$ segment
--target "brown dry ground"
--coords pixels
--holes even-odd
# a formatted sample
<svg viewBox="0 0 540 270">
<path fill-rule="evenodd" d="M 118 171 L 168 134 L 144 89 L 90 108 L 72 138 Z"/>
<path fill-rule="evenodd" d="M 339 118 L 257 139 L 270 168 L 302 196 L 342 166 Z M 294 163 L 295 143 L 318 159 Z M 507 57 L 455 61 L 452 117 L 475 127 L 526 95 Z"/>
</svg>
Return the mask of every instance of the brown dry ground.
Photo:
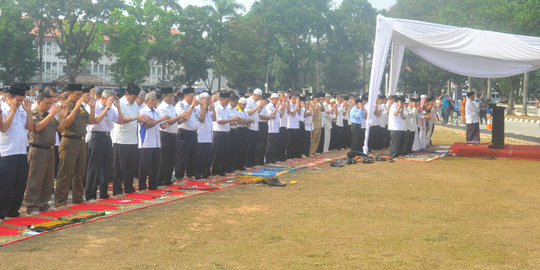
<svg viewBox="0 0 540 270">
<path fill-rule="evenodd" d="M 326 165 L 320 170 L 308 169 L 284 176 L 282 180 L 295 180 L 300 183 L 284 188 L 272 188 L 260 185 L 248 185 L 182 200 L 63 230 L 0 248 L 0 269 L 540 269 L 540 197 L 539 162 L 447 157 L 431 163 L 383 162 L 370 165 L 353 165 L 342 168 L 332 168 Z M 462 132 L 440 128 L 435 131 L 434 143 L 447 144 L 465 139 Z"/>
</svg>

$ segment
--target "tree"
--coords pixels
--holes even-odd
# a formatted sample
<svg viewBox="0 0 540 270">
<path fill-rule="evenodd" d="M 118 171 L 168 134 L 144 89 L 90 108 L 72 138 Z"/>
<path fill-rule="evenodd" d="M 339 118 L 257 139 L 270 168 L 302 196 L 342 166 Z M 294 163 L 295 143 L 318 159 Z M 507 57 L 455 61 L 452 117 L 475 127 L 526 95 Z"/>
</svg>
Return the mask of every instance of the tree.
<svg viewBox="0 0 540 270">
<path fill-rule="evenodd" d="M 36 52 L 33 45 L 34 37 L 31 33 L 33 28 L 33 24 L 32 20 L 22 18 L 22 10 L 13 0 L 2 0 L 0 3 L 0 49 L 0 77 L 5 83 L 10 84 L 17 81 L 26 82 L 33 76 L 37 68 Z"/>
<path fill-rule="evenodd" d="M 213 57 L 214 62 L 212 63 L 214 68 L 214 75 L 218 75 L 218 90 L 221 90 L 222 77 L 223 71 L 215 63 L 215 58 L 219 56 L 222 52 L 222 46 L 224 42 L 226 32 L 225 27 L 225 21 L 232 18 L 236 17 L 238 15 L 238 11 L 245 11 L 245 7 L 234 0 L 211 0 L 213 6 L 212 8 L 211 15 L 215 21 L 215 23 L 212 28 L 212 40 L 214 44 Z"/>
<path fill-rule="evenodd" d="M 178 48 L 176 58 L 183 69 L 183 73 L 175 76 L 175 81 L 191 86 L 199 80 L 205 80 L 208 76 L 208 70 L 210 66 L 209 60 L 210 56 L 210 46 L 207 34 L 209 31 L 210 20 L 208 7 L 203 7 L 187 6 L 182 12 L 178 29 L 179 32 L 177 44 Z"/>
<path fill-rule="evenodd" d="M 99 48 L 103 43 L 103 38 L 102 31 L 105 23 L 108 19 L 111 12 L 116 8 L 122 8 L 123 0 L 51 0 L 50 5 L 47 9 L 47 15 L 51 20 L 53 27 L 52 33 L 60 50 L 58 54 L 59 57 L 66 60 L 66 73 L 69 79 L 69 83 L 75 83 L 76 77 L 82 69 L 85 64 L 91 61 L 97 62 L 101 54 Z"/>
<path fill-rule="evenodd" d="M 37 30 L 38 47 L 39 71 L 38 77 L 39 75 L 38 83 L 40 88 L 42 87 L 43 63 L 43 44 L 45 33 L 48 33 L 51 27 L 50 19 L 46 15 L 47 5 L 48 7 L 50 0 L 27 0 L 25 1 L 18 1 L 18 3 L 22 8 L 24 13 L 32 19 Z"/>
<path fill-rule="evenodd" d="M 147 57 L 149 48 L 149 37 L 145 31 L 144 20 L 144 11 L 142 5 L 142 0 L 136 0 L 130 5 L 125 5 L 125 12 L 119 9 L 114 10 L 111 14 L 109 23 L 105 28 L 105 32 L 110 39 L 107 49 L 117 60 L 111 65 L 110 69 L 116 82 L 122 85 L 126 85 L 130 83 L 140 84 L 144 82 L 145 77 L 149 75 L 150 67 L 149 62 Z"/>
<path fill-rule="evenodd" d="M 242 17 L 244 18 L 233 19 L 228 21 L 226 29 L 227 33 L 223 42 L 220 54 L 216 58 L 216 66 L 227 78 L 230 87 L 240 90 L 247 90 L 248 87 L 259 85 L 263 85 L 265 81 L 265 72 L 266 56 L 264 44 L 260 40 L 260 34 L 259 30 L 261 26 L 257 18 L 252 18 Z"/>
</svg>

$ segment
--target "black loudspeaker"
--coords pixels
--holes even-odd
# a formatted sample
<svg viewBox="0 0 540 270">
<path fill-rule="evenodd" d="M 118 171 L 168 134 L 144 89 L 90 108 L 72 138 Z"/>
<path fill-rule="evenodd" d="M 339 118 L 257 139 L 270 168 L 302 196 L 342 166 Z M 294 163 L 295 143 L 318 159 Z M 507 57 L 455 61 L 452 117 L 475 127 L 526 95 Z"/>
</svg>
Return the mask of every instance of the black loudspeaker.
<svg viewBox="0 0 540 270">
<path fill-rule="evenodd" d="M 490 105 L 490 107 L 493 111 L 492 120 L 493 125 L 492 130 L 492 144 L 488 148 L 499 149 L 504 149 L 505 145 L 504 140 L 505 142 L 505 130 L 504 126 L 505 120 L 505 107 L 502 107 L 494 105 Z"/>
</svg>

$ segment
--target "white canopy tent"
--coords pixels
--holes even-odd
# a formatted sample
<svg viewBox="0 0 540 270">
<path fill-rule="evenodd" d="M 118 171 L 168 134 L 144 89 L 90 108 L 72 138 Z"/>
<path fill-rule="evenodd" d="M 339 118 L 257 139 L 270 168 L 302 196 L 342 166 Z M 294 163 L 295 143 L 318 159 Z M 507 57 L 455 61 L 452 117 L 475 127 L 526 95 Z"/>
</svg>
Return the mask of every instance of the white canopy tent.
<svg viewBox="0 0 540 270">
<path fill-rule="evenodd" d="M 368 111 L 368 121 L 363 151 L 368 154 L 369 125 L 374 116 L 374 110 L 384 74 L 385 65 L 390 47 L 392 45 L 391 63 L 390 70 L 389 94 L 395 94 L 405 49 L 405 47 L 429 62 L 441 68 L 461 75 L 484 78 L 497 78 L 511 76 L 540 68 L 540 38 L 516 35 L 422 22 L 418 21 L 390 18 L 379 15 L 377 19 L 377 23 L 369 90 Z"/>
</svg>

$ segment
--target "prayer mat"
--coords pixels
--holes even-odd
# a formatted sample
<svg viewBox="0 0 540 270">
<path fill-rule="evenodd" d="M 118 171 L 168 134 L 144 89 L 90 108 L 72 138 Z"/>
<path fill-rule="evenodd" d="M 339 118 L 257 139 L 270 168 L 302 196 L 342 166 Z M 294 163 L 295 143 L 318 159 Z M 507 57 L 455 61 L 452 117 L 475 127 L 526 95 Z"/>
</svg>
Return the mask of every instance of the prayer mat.
<svg viewBox="0 0 540 270">
<path fill-rule="evenodd" d="M 6 219 L 4 222 L 4 223 L 18 226 L 22 227 L 26 227 L 30 225 L 42 223 L 50 221 L 50 220 L 42 218 L 32 217 L 18 217 L 16 218 Z"/>
<path fill-rule="evenodd" d="M 77 213 L 76 211 L 62 210 L 55 210 L 57 211 L 53 211 L 41 212 L 40 215 L 45 216 L 53 217 L 57 218 L 60 217 Z"/>
<path fill-rule="evenodd" d="M 124 196 L 127 198 L 133 199 L 146 200 L 156 200 L 154 199 L 161 197 L 159 196 L 158 196 L 150 194 L 137 193 L 133 193 L 131 194 L 125 194 Z"/>
<path fill-rule="evenodd" d="M 97 217 L 103 216 L 106 214 L 103 212 L 87 211 L 84 211 L 74 214 L 63 217 L 60 218 L 60 220 L 70 222 L 85 222 Z"/>
<path fill-rule="evenodd" d="M 114 204 L 138 204 L 143 203 L 143 202 L 139 200 L 123 199 L 113 199 L 109 198 L 111 199 L 105 199 L 99 200 L 99 203 Z"/>
<path fill-rule="evenodd" d="M 62 227 L 68 225 L 72 223 L 67 221 L 61 220 L 53 220 L 55 221 L 50 221 L 42 223 L 40 223 L 36 225 L 30 225 L 29 228 L 30 230 L 38 232 L 49 231 L 51 231 Z"/>
<path fill-rule="evenodd" d="M 119 206 L 100 204 L 76 204 L 78 205 L 73 205 L 69 207 L 70 209 L 77 210 L 81 210 L 100 211 L 115 210 L 119 210 Z"/>
<path fill-rule="evenodd" d="M 0 236 L 14 236 L 19 235 L 24 231 L 20 230 L 11 228 L 8 228 L 0 226 Z"/>
<path fill-rule="evenodd" d="M 170 195 L 182 195 L 186 193 L 181 191 L 163 190 L 149 190 L 148 192 L 153 194 Z"/>
</svg>

